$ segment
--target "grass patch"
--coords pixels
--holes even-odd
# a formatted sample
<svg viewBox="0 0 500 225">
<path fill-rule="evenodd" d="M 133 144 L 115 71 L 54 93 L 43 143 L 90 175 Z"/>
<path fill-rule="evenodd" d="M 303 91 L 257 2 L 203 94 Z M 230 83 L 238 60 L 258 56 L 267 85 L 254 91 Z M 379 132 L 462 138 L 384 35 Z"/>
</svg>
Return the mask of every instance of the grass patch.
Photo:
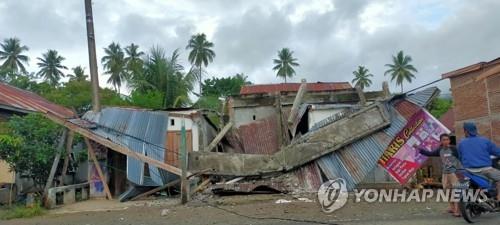
<svg viewBox="0 0 500 225">
<path fill-rule="evenodd" d="M 38 203 L 33 206 L 33 207 L 29 208 L 25 206 L 21 205 L 14 206 L 10 208 L 8 208 L 0 209 L 0 220 L 8 220 L 18 218 L 29 218 L 37 216 L 40 216 L 46 213 L 46 209 L 45 209 Z"/>
</svg>

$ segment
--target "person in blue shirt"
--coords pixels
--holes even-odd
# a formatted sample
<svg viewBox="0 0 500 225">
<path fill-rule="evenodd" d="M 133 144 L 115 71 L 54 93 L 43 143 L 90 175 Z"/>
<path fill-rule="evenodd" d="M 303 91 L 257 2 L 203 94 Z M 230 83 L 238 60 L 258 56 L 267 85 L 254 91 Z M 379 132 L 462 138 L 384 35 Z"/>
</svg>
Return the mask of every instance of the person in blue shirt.
<svg viewBox="0 0 500 225">
<path fill-rule="evenodd" d="M 463 167 L 470 172 L 480 174 L 496 182 L 497 196 L 497 201 L 500 201 L 500 170 L 493 168 L 493 161 L 491 156 L 495 156 L 500 157 L 500 149 L 492 142 L 488 139 L 484 137 L 478 135 L 477 128 L 475 124 L 471 122 L 465 122 L 463 128 L 464 128 L 465 138 L 460 142 L 458 147 L 460 159 Z"/>
</svg>

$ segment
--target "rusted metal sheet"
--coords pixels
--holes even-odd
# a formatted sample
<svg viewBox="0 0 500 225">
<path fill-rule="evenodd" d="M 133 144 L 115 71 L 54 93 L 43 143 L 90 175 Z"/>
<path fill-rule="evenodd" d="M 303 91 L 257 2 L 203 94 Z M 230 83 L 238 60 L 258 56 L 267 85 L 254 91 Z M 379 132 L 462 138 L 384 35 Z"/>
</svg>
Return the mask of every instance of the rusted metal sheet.
<svg viewBox="0 0 500 225">
<path fill-rule="evenodd" d="M 307 190 L 312 191 L 318 190 L 318 189 L 321 185 L 323 182 L 321 178 L 320 172 L 318 167 L 316 163 L 312 162 L 296 170 L 295 173 L 300 183 L 301 187 L 302 187 Z"/>
<path fill-rule="evenodd" d="M 244 146 L 244 152 L 248 154 L 273 154 L 279 150 L 278 135 L 278 125 L 277 121 L 276 116 L 272 116 L 249 124 L 241 125 L 238 129 L 238 133 L 243 146 Z"/>
<path fill-rule="evenodd" d="M 35 112 L 50 113 L 59 117 L 67 119 L 72 118 L 76 116 L 73 111 L 69 109 L 59 105 L 53 103 L 34 93 L 14 87 L 4 83 L 0 82 L 0 108 L 5 107 L 9 109 L 14 111 L 18 110 L 24 112 Z"/>
<path fill-rule="evenodd" d="M 402 100 L 398 102 L 395 105 L 396 110 L 407 120 L 409 119 L 422 108 L 418 106 L 417 105 L 406 100 Z"/>
</svg>

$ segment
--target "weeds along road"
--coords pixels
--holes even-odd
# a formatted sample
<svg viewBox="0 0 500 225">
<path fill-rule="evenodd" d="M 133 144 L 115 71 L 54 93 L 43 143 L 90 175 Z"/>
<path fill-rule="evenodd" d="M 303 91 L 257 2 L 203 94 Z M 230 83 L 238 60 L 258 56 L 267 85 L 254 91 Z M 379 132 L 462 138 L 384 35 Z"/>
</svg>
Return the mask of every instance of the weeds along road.
<svg viewBox="0 0 500 225">
<path fill-rule="evenodd" d="M 394 225 L 398 224 L 413 225 L 453 225 L 468 224 L 461 218 L 455 218 L 445 212 L 446 203 L 349 203 L 341 209 L 331 214 L 322 213 L 317 202 L 303 202 L 293 199 L 289 196 L 273 196 L 269 198 L 263 197 L 242 196 L 236 197 L 217 198 L 209 201 L 210 206 L 203 202 L 193 201 L 187 205 L 183 206 L 177 204 L 139 205 L 124 207 L 119 210 L 109 210 L 103 209 L 96 212 L 81 212 L 61 214 L 50 213 L 42 217 L 4 221 L 0 221 L 1 225 L 118 225 L 139 225 L 192 224 L 196 225 L 219 224 L 316 224 L 311 221 L 316 221 L 320 224 L 367 224 Z M 482 215 L 481 225 L 498 225 L 500 221 L 500 214 Z M 291 203 L 276 204 L 276 199 L 291 199 Z"/>
</svg>

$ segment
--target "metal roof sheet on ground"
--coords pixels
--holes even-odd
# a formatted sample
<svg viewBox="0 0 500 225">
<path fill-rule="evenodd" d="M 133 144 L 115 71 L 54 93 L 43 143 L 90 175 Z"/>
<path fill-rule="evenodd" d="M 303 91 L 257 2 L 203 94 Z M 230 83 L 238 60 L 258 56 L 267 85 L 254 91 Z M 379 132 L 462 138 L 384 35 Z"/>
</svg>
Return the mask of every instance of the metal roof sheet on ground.
<svg viewBox="0 0 500 225">
<path fill-rule="evenodd" d="M 282 83 L 278 84 L 266 84 L 246 85 L 241 88 L 240 93 L 241 95 L 258 94 L 273 94 L 276 92 L 296 92 L 299 90 L 301 83 Z M 307 83 L 307 91 L 310 92 L 335 91 L 345 90 L 352 89 L 352 85 L 348 82 L 319 82 L 317 83 Z"/>
<path fill-rule="evenodd" d="M 400 115 L 394 108 L 390 107 L 389 111 L 391 115 L 391 125 L 383 130 L 372 135 L 368 136 L 326 156 L 319 158 L 316 162 L 328 179 L 342 178 L 346 180 L 346 183 L 349 190 L 354 189 L 376 166 L 378 160 L 392 139 L 406 124 L 406 119 Z"/>
<path fill-rule="evenodd" d="M 437 87 L 430 87 L 418 92 L 417 92 L 413 94 L 409 94 L 406 98 L 406 100 L 411 102 L 421 107 L 426 107 L 435 97 L 439 95 L 440 91 Z"/>
<path fill-rule="evenodd" d="M 31 112 L 35 112 L 50 113 L 58 117 L 67 119 L 75 117 L 75 114 L 69 109 L 51 102 L 40 96 L 32 92 L 20 89 L 4 83 L 0 81 L 0 107 L 4 106 L 12 110 L 18 110 Z"/>
<path fill-rule="evenodd" d="M 159 161 L 164 161 L 165 153 L 166 133 L 168 125 L 168 112 L 152 111 L 123 108 L 105 108 L 99 113 L 89 112 L 84 115 L 84 118 L 97 124 L 97 129 L 90 129 L 95 134 L 106 138 L 114 142 L 125 146 L 139 154 L 144 154 Z M 149 186 L 158 186 L 169 182 L 177 178 L 178 176 L 153 166 L 149 165 L 149 171 L 150 177 L 144 176 L 144 163 L 132 157 L 127 157 L 127 178 L 132 182 L 138 185 Z"/>
</svg>

